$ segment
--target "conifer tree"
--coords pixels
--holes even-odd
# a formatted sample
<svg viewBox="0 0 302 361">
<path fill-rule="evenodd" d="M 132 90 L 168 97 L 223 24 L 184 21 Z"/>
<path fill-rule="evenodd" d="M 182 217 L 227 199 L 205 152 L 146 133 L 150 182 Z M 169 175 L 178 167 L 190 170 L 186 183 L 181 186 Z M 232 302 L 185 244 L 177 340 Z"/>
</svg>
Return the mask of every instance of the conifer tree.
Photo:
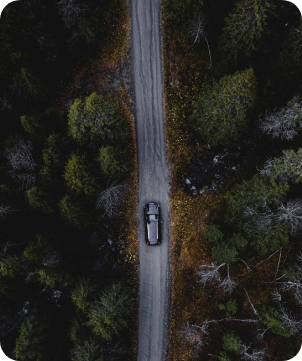
<svg viewBox="0 0 302 361">
<path fill-rule="evenodd" d="M 42 361 L 44 356 L 45 330 L 42 320 L 37 318 L 37 316 L 32 316 L 25 320 L 22 324 L 19 331 L 19 336 L 16 341 L 16 346 L 14 350 L 14 353 L 17 359 L 23 360 L 27 360 Z"/>
<path fill-rule="evenodd" d="M 90 308 L 88 317 L 89 317 L 88 325 L 96 335 L 100 335 L 107 340 L 112 340 L 114 335 L 119 335 L 122 329 L 128 325 L 128 318 L 131 313 L 132 303 L 132 299 L 129 295 L 128 290 L 124 289 L 123 288 L 121 283 L 116 283 L 102 292 L 99 299 L 94 302 Z"/>
<path fill-rule="evenodd" d="M 83 192 L 86 194 L 90 194 L 95 191 L 94 180 L 90 174 L 89 171 L 86 156 L 86 154 L 81 155 L 77 153 L 73 153 L 70 157 L 66 165 L 65 170 L 64 177 L 67 185 L 69 189 L 73 191 L 77 194 Z"/>
<path fill-rule="evenodd" d="M 194 107 L 191 119 L 192 126 L 195 132 L 200 136 L 203 141 L 212 145 L 223 144 L 229 144 L 233 139 L 238 139 L 248 122 L 248 112 L 254 107 L 256 96 L 256 86 L 257 82 L 252 69 L 248 69 L 243 71 L 239 71 L 232 75 L 228 75 L 224 77 L 217 83 L 212 86 L 206 86 L 204 90 L 200 93 L 199 97 Z"/>
<path fill-rule="evenodd" d="M 236 62 L 238 54 L 241 50 L 247 56 L 249 56 L 253 50 L 257 50 L 261 39 L 266 30 L 267 20 L 269 16 L 274 16 L 275 5 L 272 3 L 265 0 L 237 0 L 232 11 L 225 19 L 226 25 L 223 30 L 222 45 L 228 59 L 232 62 Z"/>
</svg>

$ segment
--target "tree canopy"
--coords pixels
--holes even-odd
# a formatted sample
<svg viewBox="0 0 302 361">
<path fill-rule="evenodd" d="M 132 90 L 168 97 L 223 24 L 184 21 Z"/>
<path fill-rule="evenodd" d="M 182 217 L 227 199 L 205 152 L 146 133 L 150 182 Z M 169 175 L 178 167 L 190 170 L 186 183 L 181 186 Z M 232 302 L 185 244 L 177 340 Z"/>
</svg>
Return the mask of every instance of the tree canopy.
<svg viewBox="0 0 302 361">
<path fill-rule="evenodd" d="M 14 353 L 17 359 L 24 360 L 29 360 L 42 361 L 44 356 L 45 329 L 45 327 L 41 321 L 42 320 L 33 315 L 23 322 L 20 328 L 19 332 L 19 336 L 16 341 L 16 346 L 14 350 Z"/>
<path fill-rule="evenodd" d="M 232 62 L 236 62 L 238 53 L 240 50 L 248 57 L 252 51 L 257 49 L 264 32 L 267 31 L 266 24 L 267 26 L 267 18 L 274 15 L 274 10 L 276 7 L 273 2 L 269 2 L 265 0 L 240 0 L 235 2 L 234 9 L 225 19 L 226 24 L 223 30 L 223 35 L 221 44 L 228 58 Z"/>
<path fill-rule="evenodd" d="M 131 307 L 133 300 L 129 295 L 128 290 L 124 289 L 121 283 L 115 283 L 102 292 L 99 299 L 92 304 L 89 311 L 89 320 L 87 325 L 91 327 L 93 332 L 97 335 L 102 335 L 103 338 L 110 341 L 114 335 L 119 335 L 122 329 L 126 327 L 129 321 L 128 317 L 131 312 Z"/>
<path fill-rule="evenodd" d="M 94 139 L 111 141 L 125 139 L 127 135 L 127 129 L 125 125 L 125 120 L 118 106 L 109 101 L 104 95 L 99 95 L 93 92 L 90 96 L 86 97 L 84 101 L 76 99 L 71 107 L 68 116 L 68 120 L 69 134 L 75 139 L 81 142 Z"/>
<path fill-rule="evenodd" d="M 218 82 L 211 86 L 207 85 L 201 92 L 193 109 L 191 120 L 192 126 L 194 130 L 200 137 L 203 141 L 212 145 L 223 144 L 228 144 L 233 140 L 238 139 L 248 122 L 248 112 L 254 107 L 256 99 L 256 92 L 257 84 L 253 69 L 248 69 L 243 71 L 238 71 L 232 75 L 225 76 Z"/>
<path fill-rule="evenodd" d="M 31 188 L 27 191 L 27 196 L 29 203 L 32 207 L 41 209 L 42 212 L 48 214 L 52 215 L 54 212 L 54 207 L 53 202 L 50 198 L 49 194 L 45 191 L 39 187 L 36 186 Z"/>
<path fill-rule="evenodd" d="M 95 191 L 95 182 L 89 171 L 89 167 L 87 159 L 86 154 L 81 155 L 77 153 L 73 153 L 70 157 L 66 165 L 64 174 L 64 178 L 69 189 L 77 194 L 81 192 L 86 193 L 84 194 L 89 194 Z"/>
</svg>

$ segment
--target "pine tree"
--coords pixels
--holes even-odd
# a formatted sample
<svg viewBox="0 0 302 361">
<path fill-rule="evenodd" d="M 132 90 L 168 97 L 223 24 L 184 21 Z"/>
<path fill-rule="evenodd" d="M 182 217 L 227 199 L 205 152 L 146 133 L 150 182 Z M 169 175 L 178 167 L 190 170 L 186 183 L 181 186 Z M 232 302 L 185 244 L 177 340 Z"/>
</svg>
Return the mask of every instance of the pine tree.
<svg viewBox="0 0 302 361">
<path fill-rule="evenodd" d="M 75 226 L 79 228 L 81 228 L 85 227 L 89 224 L 90 220 L 90 218 L 85 209 L 83 206 L 83 202 L 78 201 L 75 197 L 68 194 L 67 194 L 60 200 L 58 204 L 60 211 L 62 217 Z"/>
<path fill-rule="evenodd" d="M 226 25 L 223 30 L 222 42 L 221 43 L 228 60 L 236 63 L 238 54 L 241 50 L 248 57 L 252 51 L 257 50 L 263 35 L 267 30 L 266 26 L 268 17 L 275 15 L 274 10 L 276 6 L 265 0 L 240 0 L 235 3 L 233 11 L 225 19 Z"/>
<path fill-rule="evenodd" d="M 119 335 L 122 329 L 128 326 L 128 319 L 131 312 L 133 300 L 129 295 L 128 290 L 124 289 L 121 283 L 116 283 L 102 292 L 100 296 L 99 301 L 95 301 L 90 308 L 88 316 L 89 318 L 87 325 L 91 327 L 93 332 L 97 335 L 101 335 L 105 340 L 112 340 L 114 335 Z"/>
<path fill-rule="evenodd" d="M 37 268 L 36 273 L 39 277 L 38 276 L 38 281 L 45 285 L 49 286 L 52 288 L 56 287 L 63 284 L 65 280 L 63 276 L 60 272 L 60 271 L 52 269 L 38 269 Z"/>
<path fill-rule="evenodd" d="M 212 86 L 206 86 L 204 90 L 200 93 L 199 97 L 194 107 L 191 119 L 192 126 L 195 132 L 200 136 L 203 141 L 212 145 L 223 144 L 228 144 L 233 140 L 238 139 L 248 122 L 248 113 L 253 107 L 255 103 L 257 82 L 252 69 L 239 71 L 232 75 L 228 75 L 224 77 L 217 83 Z"/>
<path fill-rule="evenodd" d="M 70 109 L 68 120 L 69 134 L 75 139 L 81 142 L 88 140 L 95 140 L 100 139 L 113 141 L 114 140 L 122 140 L 126 138 L 127 134 L 127 129 L 124 117 L 118 107 L 109 101 L 102 95 L 98 95 L 93 92 L 90 96 L 86 97 L 84 103 L 80 99 L 76 99 Z"/>
<path fill-rule="evenodd" d="M 78 282 L 78 283 L 72 292 L 72 293 L 71 297 L 73 302 L 76 306 L 79 309 L 83 311 L 87 310 L 88 306 L 90 305 L 91 301 L 89 298 L 93 292 L 95 292 L 98 287 L 97 286 L 91 279 L 83 278 L 81 278 Z"/>
<path fill-rule="evenodd" d="M 232 190 L 227 192 L 225 197 L 226 205 L 225 222 L 237 224 L 241 222 L 244 217 L 245 207 L 255 207 L 264 199 L 269 205 L 279 199 L 283 198 L 288 193 L 290 188 L 288 183 L 284 182 L 275 182 L 273 178 L 260 176 L 256 174 L 249 180 L 235 185 Z"/>
<path fill-rule="evenodd" d="M 44 358 L 45 329 L 43 321 L 35 316 L 32 316 L 25 320 L 22 324 L 19 331 L 19 336 L 16 341 L 16 346 L 14 350 L 14 353 L 17 359 L 23 360 L 27 360 L 42 361 Z"/>
<path fill-rule="evenodd" d="M 11 256 L 7 256 L 0 261 L 0 272 L 2 276 L 7 276 L 11 278 L 15 278 L 16 277 L 24 272 L 24 267 L 22 264 L 20 258 L 15 255 Z"/>
<path fill-rule="evenodd" d="M 229 243 L 224 242 L 217 244 L 217 243 L 213 246 L 212 251 L 212 256 L 213 260 L 219 264 L 224 263 L 231 264 L 237 262 L 238 258 L 238 250 L 232 245 Z"/>
<path fill-rule="evenodd" d="M 128 170 L 126 165 L 123 166 L 122 162 L 124 163 L 126 162 L 122 159 L 118 159 L 121 158 L 118 154 L 116 149 L 115 148 L 111 146 L 109 146 L 103 147 L 99 149 L 99 153 L 100 151 L 99 160 L 103 174 L 108 178 L 119 178 L 126 174 Z"/>
<path fill-rule="evenodd" d="M 26 192 L 29 203 L 33 208 L 37 208 L 41 210 L 44 213 L 51 215 L 54 213 L 54 205 L 52 200 L 51 200 L 49 195 L 42 189 L 36 186 L 31 188 Z"/>
<path fill-rule="evenodd" d="M 81 192 L 87 194 L 92 194 L 95 190 L 94 180 L 89 173 L 89 168 L 87 163 L 86 154 L 81 155 L 77 153 L 73 153 L 70 157 L 65 168 L 64 178 L 69 189 L 73 191 L 77 194 Z"/>
<path fill-rule="evenodd" d="M 181 0 L 164 0 L 163 2 L 164 12 L 165 16 L 170 20 L 172 20 L 176 21 L 180 23 L 184 23 L 189 20 L 193 18 L 202 8 L 203 4 L 203 1 L 199 0 L 189 0 L 185 1 Z"/>
<path fill-rule="evenodd" d="M 274 159 L 270 159 L 265 163 L 263 168 L 260 172 L 261 175 L 272 176 L 278 181 L 290 181 L 296 183 L 302 182 L 302 148 L 299 148 L 297 152 L 291 149 L 289 150 L 283 150 L 283 155 L 280 157 Z"/>
<path fill-rule="evenodd" d="M 291 332 L 283 326 L 280 317 L 279 313 L 276 307 L 272 306 L 266 306 L 266 305 L 262 307 L 261 312 L 261 316 L 263 325 L 274 333 L 278 335 L 280 335 L 284 337 L 289 337 L 291 334 Z"/>
<path fill-rule="evenodd" d="M 13 93 L 27 100 L 32 100 L 36 98 L 41 96 L 43 88 L 40 80 L 35 77 L 29 70 L 29 69 L 25 67 L 21 67 L 19 71 L 15 73 L 12 79 L 10 87 Z"/>
<path fill-rule="evenodd" d="M 210 224 L 206 226 L 204 232 L 205 237 L 211 242 L 213 242 L 213 243 L 221 241 L 223 239 L 224 235 L 219 228 L 219 225 L 211 224 Z"/>
<path fill-rule="evenodd" d="M 42 261 L 49 243 L 47 236 L 40 234 L 38 234 L 35 238 L 31 240 L 25 248 L 23 254 L 26 259 L 32 263 L 32 264 L 37 265 L 41 264 Z"/>
</svg>

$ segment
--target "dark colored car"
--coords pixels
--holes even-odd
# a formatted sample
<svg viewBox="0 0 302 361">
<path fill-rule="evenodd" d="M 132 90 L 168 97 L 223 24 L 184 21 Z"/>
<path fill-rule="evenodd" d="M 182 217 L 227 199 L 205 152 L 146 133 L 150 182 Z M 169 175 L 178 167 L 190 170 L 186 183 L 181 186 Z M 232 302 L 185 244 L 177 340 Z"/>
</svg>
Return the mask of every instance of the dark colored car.
<svg viewBox="0 0 302 361">
<path fill-rule="evenodd" d="M 146 244 L 149 245 L 160 245 L 161 243 L 161 232 L 160 225 L 161 221 L 160 214 L 160 207 L 158 204 L 154 203 L 148 203 L 144 208 L 145 230 L 145 234 Z"/>
</svg>

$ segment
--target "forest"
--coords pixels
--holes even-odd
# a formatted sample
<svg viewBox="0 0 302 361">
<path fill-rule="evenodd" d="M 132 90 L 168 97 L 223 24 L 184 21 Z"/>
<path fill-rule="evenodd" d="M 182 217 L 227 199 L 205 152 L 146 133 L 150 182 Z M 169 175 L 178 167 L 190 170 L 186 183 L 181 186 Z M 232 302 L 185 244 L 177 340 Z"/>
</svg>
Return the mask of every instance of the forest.
<svg viewBox="0 0 302 361">
<path fill-rule="evenodd" d="M 301 15 L 297 7 L 289 2 L 254 0 L 200 1 L 162 0 L 163 21 L 165 106 L 168 155 L 172 167 L 171 220 L 172 273 L 173 277 L 169 356 L 169 360 L 212 360 L 229 361 L 242 360 L 261 361 L 270 360 L 279 361 L 293 358 L 300 350 L 302 329 L 302 187 L 302 98 Z"/>
<path fill-rule="evenodd" d="M 100 86 L 102 76 L 126 59 L 129 46 L 129 15 L 128 4 L 122 0 L 103 1 L 89 0 L 23 0 L 11 3 L 2 11 L 0 25 L 0 271 L 0 340 L 2 349 L 9 358 L 21 360 L 57 360 L 90 361 L 132 360 L 136 341 L 137 293 L 136 178 L 134 136 L 132 111 L 129 105 L 130 96 L 124 88 L 112 89 Z"/>
</svg>

